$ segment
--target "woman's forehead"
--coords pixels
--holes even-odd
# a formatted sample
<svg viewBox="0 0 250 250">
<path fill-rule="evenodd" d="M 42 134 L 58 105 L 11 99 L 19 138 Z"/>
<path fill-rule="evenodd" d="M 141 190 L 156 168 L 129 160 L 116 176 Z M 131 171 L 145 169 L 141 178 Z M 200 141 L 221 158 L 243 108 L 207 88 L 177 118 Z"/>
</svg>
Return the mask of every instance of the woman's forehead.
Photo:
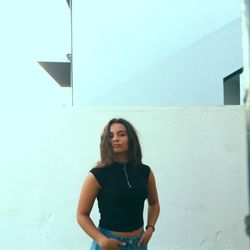
<svg viewBox="0 0 250 250">
<path fill-rule="evenodd" d="M 113 123 L 110 127 L 110 132 L 126 131 L 127 131 L 125 126 L 123 124 L 119 123 Z"/>
</svg>

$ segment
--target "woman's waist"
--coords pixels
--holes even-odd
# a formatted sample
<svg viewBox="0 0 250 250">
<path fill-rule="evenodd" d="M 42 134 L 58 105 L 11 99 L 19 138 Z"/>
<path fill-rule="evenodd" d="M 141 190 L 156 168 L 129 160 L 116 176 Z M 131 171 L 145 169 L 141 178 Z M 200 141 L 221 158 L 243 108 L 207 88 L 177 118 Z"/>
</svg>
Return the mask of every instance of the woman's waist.
<svg viewBox="0 0 250 250">
<path fill-rule="evenodd" d="M 111 230 L 111 232 L 119 236 L 124 237 L 129 237 L 129 238 L 133 237 L 137 237 L 137 236 L 142 234 L 143 230 L 143 227 L 141 227 L 137 229 L 129 232 L 125 232 L 115 231 Z"/>
<path fill-rule="evenodd" d="M 143 228 L 144 221 L 143 220 L 143 214 L 141 213 L 140 215 L 134 214 L 128 215 L 124 213 L 123 215 L 118 215 L 114 213 L 113 216 L 103 216 L 101 213 L 101 217 L 99 223 L 99 227 L 109 230 L 120 235 L 129 235 L 128 237 L 130 237 L 130 235 L 135 235 L 138 231 L 139 233 L 142 227 Z"/>
<path fill-rule="evenodd" d="M 143 230 L 144 232 L 143 226 L 135 230 L 128 232 L 115 231 L 107 229 L 100 227 L 99 226 L 100 231 L 104 233 L 106 235 L 113 238 L 114 237 L 119 237 L 119 239 L 124 239 L 128 238 L 130 239 L 134 238 L 135 239 L 140 238 L 141 234 L 142 236 Z"/>
</svg>

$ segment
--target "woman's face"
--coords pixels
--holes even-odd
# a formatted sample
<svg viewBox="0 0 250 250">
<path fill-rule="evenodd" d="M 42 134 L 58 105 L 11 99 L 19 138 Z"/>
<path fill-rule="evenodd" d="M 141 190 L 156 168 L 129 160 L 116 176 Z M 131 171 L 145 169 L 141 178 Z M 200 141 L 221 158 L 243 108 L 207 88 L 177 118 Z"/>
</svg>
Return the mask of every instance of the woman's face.
<svg viewBox="0 0 250 250">
<path fill-rule="evenodd" d="M 109 133 L 110 133 L 110 143 L 112 147 L 114 153 L 120 154 L 121 153 L 127 153 L 129 148 L 128 143 L 128 138 L 127 131 L 124 125 L 119 123 L 115 123 L 111 125 Z"/>
</svg>

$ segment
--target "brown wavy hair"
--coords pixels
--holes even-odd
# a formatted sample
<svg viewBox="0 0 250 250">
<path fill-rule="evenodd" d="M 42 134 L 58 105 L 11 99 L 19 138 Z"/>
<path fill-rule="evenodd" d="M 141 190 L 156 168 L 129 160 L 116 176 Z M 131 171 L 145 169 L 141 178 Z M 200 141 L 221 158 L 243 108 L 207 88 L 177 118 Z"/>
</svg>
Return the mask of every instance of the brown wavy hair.
<svg viewBox="0 0 250 250">
<path fill-rule="evenodd" d="M 113 158 L 113 154 L 112 147 L 110 143 L 110 128 L 112 124 L 117 123 L 124 125 L 127 131 L 128 139 L 128 159 L 131 164 L 135 167 L 139 165 L 141 163 L 142 157 L 142 153 L 141 148 L 137 134 L 135 129 L 131 123 L 126 120 L 122 118 L 112 118 L 107 124 L 104 128 L 103 132 L 101 136 L 100 149 L 100 154 L 101 160 L 97 163 L 96 167 L 104 167 L 110 164 L 114 161 Z"/>
</svg>

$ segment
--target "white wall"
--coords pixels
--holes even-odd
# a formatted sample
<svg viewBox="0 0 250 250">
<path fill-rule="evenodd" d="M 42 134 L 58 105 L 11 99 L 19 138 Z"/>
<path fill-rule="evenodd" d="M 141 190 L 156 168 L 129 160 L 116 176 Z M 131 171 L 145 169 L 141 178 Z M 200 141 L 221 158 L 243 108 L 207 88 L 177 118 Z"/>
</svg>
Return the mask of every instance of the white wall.
<svg viewBox="0 0 250 250">
<path fill-rule="evenodd" d="M 99 135 L 107 121 L 113 117 L 123 117 L 129 119 L 138 129 L 144 155 L 144 162 L 151 166 L 156 175 L 161 205 L 161 214 L 149 249 L 190 250 L 202 249 L 211 250 L 227 249 L 242 250 L 248 249 L 248 239 L 244 231 L 244 217 L 248 214 L 245 127 L 243 107 L 222 107 L 123 108 L 86 109 L 82 108 L 50 110 L 11 110 L 2 114 L 1 134 L 0 185 L 1 200 L 0 205 L 0 248 L 11 250 L 74 250 L 87 249 L 91 241 L 81 230 L 75 220 L 76 205 L 84 176 L 98 159 Z M 98 215 L 96 206 L 92 216 L 97 223 Z"/>
<path fill-rule="evenodd" d="M 156 106 L 177 105 L 181 106 L 190 105 L 224 105 L 223 78 L 229 75 L 242 67 L 241 37 L 240 22 L 240 18 L 229 24 L 188 47 L 158 63 L 149 69 L 135 77 L 108 91 L 103 95 L 93 99 L 90 103 L 91 105 L 118 106 L 126 105 L 133 106 L 144 106 L 151 105 Z M 80 99 L 81 92 L 78 93 L 80 104 L 85 98 Z"/>
</svg>

